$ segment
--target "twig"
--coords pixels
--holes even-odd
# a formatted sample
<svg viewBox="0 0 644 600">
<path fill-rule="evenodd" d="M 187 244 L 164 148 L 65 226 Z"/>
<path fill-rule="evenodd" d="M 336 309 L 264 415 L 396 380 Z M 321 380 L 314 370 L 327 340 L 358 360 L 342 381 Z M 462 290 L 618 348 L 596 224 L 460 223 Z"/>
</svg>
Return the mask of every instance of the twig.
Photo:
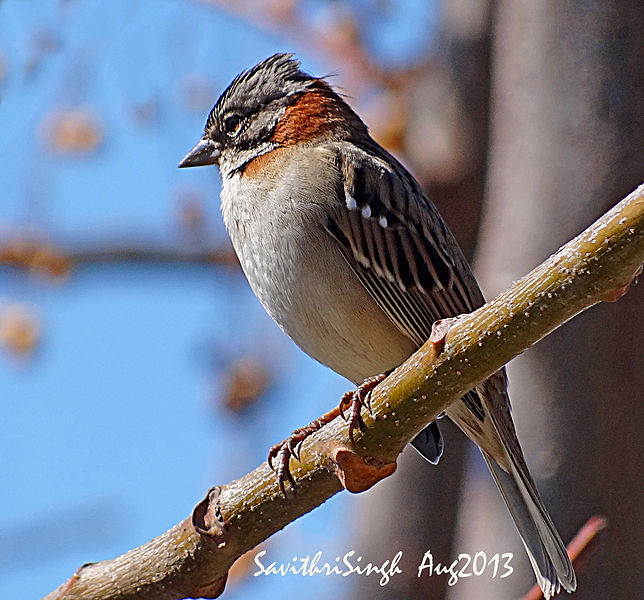
<svg viewBox="0 0 644 600">
<path fill-rule="evenodd" d="M 74 265 L 86 265 L 128 263 L 201 264 L 213 264 L 239 267 L 239 262 L 232 248 L 228 249 L 210 248 L 193 250 L 160 246 L 156 247 L 152 246 L 120 245 L 116 244 L 111 246 L 107 245 L 101 247 L 69 249 L 66 254 Z"/>
<path fill-rule="evenodd" d="M 171 264 L 220 265 L 232 267 L 239 267 L 238 259 L 232 249 L 207 248 L 203 249 L 189 249 L 149 244 L 138 244 L 130 242 L 106 243 L 64 248 L 45 241 L 14 235 L 10 240 L 0 243 L 0 267 L 2 265 L 37 273 L 53 278 L 60 278 L 68 276 L 75 266 L 134 263 L 157 264 Z"/>
</svg>

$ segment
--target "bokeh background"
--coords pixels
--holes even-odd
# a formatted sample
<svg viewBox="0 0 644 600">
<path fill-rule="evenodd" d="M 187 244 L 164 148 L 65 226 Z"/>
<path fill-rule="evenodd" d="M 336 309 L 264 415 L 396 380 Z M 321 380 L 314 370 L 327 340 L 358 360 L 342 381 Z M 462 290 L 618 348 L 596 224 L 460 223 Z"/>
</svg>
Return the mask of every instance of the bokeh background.
<svg viewBox="0 0 644 600">
<path fill-rule="evenodd" d="M 218 212 L 219 177 L 216 168 L 179 171 L 176 164 L 198 139 L 210 107 L 234 75 L 276 51 L 294 51 L 312 74 L 330 74 L 379 139 L 419 178 L 475 264 L 483 288 L 490 297 L 530 270 L 641 182 L 644 171 L 644 10 L 640 2 L 469 2 L 465 0 L 267 0 L 230 2 L 183 0 L 0 0 L 0 597 L 37 599 L 56 587 L 82 563 L 109 558 L 141 544 L 183 519 L 211 485 L 239 477 L 263 461 L 269 446 L 334 405 L 349 383 L 302 354 L 266 316 L 239 271 Z M 530 466 L 566 542 L 592 514 L 605 514 L 609 523 L 594 554 L 579 569 L 579 599 L 643 597 L 644 526 L 641 450 L 644 445 L 643 290 L 636 288 L 616 304 L 592 308 L 509 365 L 515 419 Z M 252 559 L 238 560 L 225 592 L 227 598 L 276 598 L 297 593 L 310 598 L 517 598 L 534 582 L 518 537 L 479 456 L 461 434 L 442 421 L 448 448 L 439 467 L 432 468 L 406 449 L 397 474 L 358 497 L 342 492 L 262 545 L 277 563 L 320 551 L 329 562 L 351 549 L 378 563 L 403 550 L 403 574 L 382 588 L 375 578 L 255 577 Z M 449 588 L 445 577 L 416 578 L 416 568 L 426 549 L 446 563 L 462 552 L 514 552 L 515 575 L 507 579 L 469 578 Z"/>
</svg>

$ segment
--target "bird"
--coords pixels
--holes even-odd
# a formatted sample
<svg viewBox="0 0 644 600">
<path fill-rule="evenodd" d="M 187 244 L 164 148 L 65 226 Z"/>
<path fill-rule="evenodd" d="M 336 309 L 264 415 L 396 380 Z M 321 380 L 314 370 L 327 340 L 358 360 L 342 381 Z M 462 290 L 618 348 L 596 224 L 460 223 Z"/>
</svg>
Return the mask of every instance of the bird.
<svg viewBox="0 0 644 600">
<path fill-rule="evenodd" d="M 275 323 L 307 354 L 357 385 L 357 391 L 345 394 L 339 406 L 270 450 L 269 463 L 278 458 L 278 478 L 284 494 L 284 478 L 291 479 L 288 462 L 301 441 L 312 431 L 350 408 L 349 433 L 361 424 L 360 412 L 374 386 L 429 339 L 433 322 L 471 312 L 485 303 L 470 267 L 448 226 L 409 171 L 371 137 L 366 124 L 326 79 L 307 74 L 292 53 L 278 53 L 241 72 L 223 92 L 208 115 L 202 137 L 178 167 L 217 165 L 221 175 L 221 215 L 251 288 Z M 563 543 L 531 477 L 518 440 L 511 415 L 505 370 L 501 369 L 446 409 L 445 413 L 479 447 L 518 530 L 544 596 L 548 599 L 562 588 L 570 592 L 576 588 L 576 576 Z M 437 463 L 444 445 L 435 421 L 411 442 L 430 462 Z"/>
</svg>

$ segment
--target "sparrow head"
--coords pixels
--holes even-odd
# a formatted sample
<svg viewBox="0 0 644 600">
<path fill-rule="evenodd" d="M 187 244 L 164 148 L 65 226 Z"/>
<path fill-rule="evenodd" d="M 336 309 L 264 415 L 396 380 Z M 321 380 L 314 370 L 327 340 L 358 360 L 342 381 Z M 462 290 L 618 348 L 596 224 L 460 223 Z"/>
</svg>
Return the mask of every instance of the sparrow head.
<svg viewBox="0 0 644 600">
<path fill-rule="evenodd" d="M 290 54 L 275 54 L 238 75 L 219 98 L 208 116 L 204 134 L 198 143 L 182 160 L 178 167 L 187 167 L 218 164 L 224 173 L 242 170 L 252 160 L 279 147 L 310 142 L 324 136 L 340 139 L 349 139 L 354 136 L 367 134 L 366 126 L 339 95 L 323 79 L 311 76 L 300 69 L 300 63 Z"/>
</svg>

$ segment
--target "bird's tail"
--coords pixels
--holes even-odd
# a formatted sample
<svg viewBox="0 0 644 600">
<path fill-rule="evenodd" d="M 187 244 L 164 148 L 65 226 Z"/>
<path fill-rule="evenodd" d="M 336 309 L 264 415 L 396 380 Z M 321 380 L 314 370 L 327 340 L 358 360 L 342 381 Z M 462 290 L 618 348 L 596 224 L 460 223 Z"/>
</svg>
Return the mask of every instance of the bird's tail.
<svg viewBox="0 0 644 600">
<path fill-rule="evenodd" d="M 544 597 L 548 599 L 562 588 L 570 592 L 576 589 L 576 577 L 564 545 L 539 495 L 524 458 L 511 417 L 504 370 L 499 371 L 476 389 L 481 402 L 480 406 L 484 415 L 481 420 L 465 402 L 456 402 L 447 409 L 447 414 L 480 448 L 489 468 L 520 534 Z"/>
<path fill-rule="evenodd" d="M 508 473 L 483 451 L 483 456 L 500 491 L 522 539 L 539 585 L 546 600 L 559 591 L 561 586 L 568 592 L 576 590 L 576 577 L 564 545 L 538 493 L 525 465 L 515 466 L 516 456 L 510 455 L 510 469 Z"/>
</svg>

